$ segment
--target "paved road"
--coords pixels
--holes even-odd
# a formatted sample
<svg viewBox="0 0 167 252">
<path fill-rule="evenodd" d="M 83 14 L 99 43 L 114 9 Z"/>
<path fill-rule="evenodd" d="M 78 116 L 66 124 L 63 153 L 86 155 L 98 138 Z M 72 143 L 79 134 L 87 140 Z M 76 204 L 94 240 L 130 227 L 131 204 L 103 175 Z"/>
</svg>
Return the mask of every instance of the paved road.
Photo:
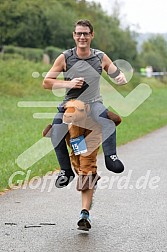
<svg viewBox="0 0 167 252">
<path fill-rule="evenodd" d="M 104 168 L 104 164 L 103 157 L 99 155 L 98 162 L 99 171 L 102 177 L 99 183 L 99 187 L 95 195 L 94 205 L 91 211 L 92 224 L 92 228 L 88 233 L 76 230 L 76 223 L 78 219 L 81 205 L 80 194 L 75 188 L 76 180 L 71 184 L 70 188 L 57 189 L 53 186 L 54 176 L 45 178 L 42 180 L 35 181 L 24 189 L 13 190 L 8 192 L 4 195 L 0 196 L 0 211 L 1 215 L 0 236 L 0 251 L 11 252 L 9 251 L 20 252 L 88 252 L 131 252 L 167 252 L 167 161 L 167 126 L 144 137 L 120 147 L 118 150 L 119 155 L 126 165 L 126 170 L 123 175 L 117 176 Z"/>
</svg>

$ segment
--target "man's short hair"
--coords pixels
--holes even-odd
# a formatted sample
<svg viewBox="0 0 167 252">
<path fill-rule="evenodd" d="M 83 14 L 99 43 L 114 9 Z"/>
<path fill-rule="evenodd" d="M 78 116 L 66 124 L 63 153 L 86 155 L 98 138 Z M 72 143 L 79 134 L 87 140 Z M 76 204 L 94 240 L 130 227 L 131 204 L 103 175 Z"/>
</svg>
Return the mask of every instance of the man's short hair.
<svg viewBox="0 0 167 252">
<path fill-rule="evenodd" d="M 89 27 L 91 33 L 93 33 L 93 27 L 89 20 L 80 20 L 76 22 L 74 26 L 75 29 L 76 27 L 77 26 L 82 26 Z"/>
</svg>

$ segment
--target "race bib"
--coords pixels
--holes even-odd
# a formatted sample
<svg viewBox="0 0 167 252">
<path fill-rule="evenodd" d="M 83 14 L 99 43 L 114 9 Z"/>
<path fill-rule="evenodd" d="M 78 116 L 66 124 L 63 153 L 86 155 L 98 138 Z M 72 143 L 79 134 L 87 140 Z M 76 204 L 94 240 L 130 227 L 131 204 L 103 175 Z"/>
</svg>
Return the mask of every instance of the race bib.
<svg viewBox="0 0 167 252">
<path fill-rule="evenodd" d="M 84 136 L 82 135 L 80 136 L 79 136 L 76 138 L 71 138 L 70 141 L 71 145 L 75 155 L 79 155 L 83 153 L 86 153 L 87 152 L 87 148 Z"/>
</svg>

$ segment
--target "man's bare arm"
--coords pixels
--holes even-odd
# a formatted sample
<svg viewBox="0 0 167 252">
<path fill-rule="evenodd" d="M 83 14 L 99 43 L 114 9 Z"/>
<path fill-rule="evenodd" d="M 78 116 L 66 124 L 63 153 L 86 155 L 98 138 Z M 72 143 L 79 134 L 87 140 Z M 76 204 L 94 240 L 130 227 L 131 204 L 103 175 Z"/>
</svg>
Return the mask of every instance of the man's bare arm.
<svg viewBox="0 0 167 252">
<path fill-rule="evenodd" d="M 107 72 L 108 75 L 116 81 L 118 85 L 122 85 L 127 83 L 126 77 L 125 76 L 113 63 L 109 57 L 105 54 L 104 53 L 102 65 L 103 69 Z"/>
<path fill-rule="evenodd" d="M 57 79 L 58 75 L 66 69 L 65 57 L 62 53 L 55 61 L 53 65 L 49 71 L 48 72 L 43 81 L 43 87 L 46 89 L 50 89 L 50 90 L 54 89 L 65 88 L 81 88 L 83 84 L 84 81 L 83 78 L 75 78 L 70 81 L 61 80 Z"/>
</svg>

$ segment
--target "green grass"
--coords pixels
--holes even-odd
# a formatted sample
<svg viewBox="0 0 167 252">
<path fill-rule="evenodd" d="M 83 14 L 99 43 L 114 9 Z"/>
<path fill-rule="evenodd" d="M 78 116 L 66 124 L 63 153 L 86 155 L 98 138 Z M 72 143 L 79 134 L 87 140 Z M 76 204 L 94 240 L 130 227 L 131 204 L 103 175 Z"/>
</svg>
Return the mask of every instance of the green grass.
<svg viewBox="0 0 167 252">
<path fill-rule="evenodd" d="M 118 87 L 114 86 L 124 97 L 130 93 L 139 83 L 144 83 L 150 86 L 152 90 L 152 94 L 134 111 L 130 115 L 126 117 L 122 117 L 122 122 L 117 128 L 117 145 L 121 145 L 140 137 L 159 128 L 160 128 L 167 124 L 167 84 L 162 83 L 154 78 L 149 79 L 145 78 L 141 80 L 137 79 L 138 82 L 133 82 L 133 78 L 131 83 L 126 86 L 120 86 Z M 104 90 L 106 101 L 110 96 L 110 88 L 105 86 Z M 105 103 L 105 98 L 104 101 Z"/>
<path fill-rule="evenodd" d="M 7 61 L 0 61 L 1 76 L 0 91 L 0 99 L 1 109 L 0 116 L 1 120 L 0 131 L 1 136 L 0 149 L 1 154 L 0 175 L 0 191 L 2 191 L 6 188 L 8 188 L 8 181 L 10 176 L 16 171 L 20 171 L 23 173 L 15 177 L 13 181 L 17 185 L 17 179 L 24 180 L 27 174 L 27 170 L 23 170 L 17 165 L 15 161 L 19 155 L 36 142 L 42 137 L 41 132 L 46 125 L 51 122 L 51 119 L 33 119 L 33 113 L 40 112 L 49 112 L 56 113 L 56 108 L 22 108 L 17 106 L 18 101 L 47 101 L 62 100 L 41 87 L 43 77 L 41 76 L 36 79 L 32 78 L 32 72 L 38 71 L 40 74 L 47 71 L 50 66 L 40 63 L 36 63 L 20 60 L 9 60 Z M 150 132 L 167 124 L 167 86 L 154 79 L 146 79 L 141 82 L 149 84 L 152 89 L 152 95 L 128 117 L 124 117 L 122 122 L 117 129 L 117 145 L 124 144 L 132 140 L 142 136 Z M 59 167 L 54 151 L 51 152 L 29 168 L 28 171 L 31 171 L 30 178 L 37 176 L 43 176 L 49 171 L 53 171 Z M 125 97 L 134 87 L 134 83 L 128 85 L 125 87 L 116 87 Z M 110 94 L 104 86 L 103 89 L 106 99 Z"/>
<path fill-rule="evenodd" d="M 117 143 L 118 145 L 123 144 L 140 137 L 159 128 L 160 128 L 167 124 L 167 98 L 166 100 L 167 94 L 167 89 L 165 88 L 153 88 L 153 92 L 151 96 L 135 111 L 129 116 L 125 118 L 123 118 L 122 124 L 118 127 L 117 134 Z"/>
</svg>

